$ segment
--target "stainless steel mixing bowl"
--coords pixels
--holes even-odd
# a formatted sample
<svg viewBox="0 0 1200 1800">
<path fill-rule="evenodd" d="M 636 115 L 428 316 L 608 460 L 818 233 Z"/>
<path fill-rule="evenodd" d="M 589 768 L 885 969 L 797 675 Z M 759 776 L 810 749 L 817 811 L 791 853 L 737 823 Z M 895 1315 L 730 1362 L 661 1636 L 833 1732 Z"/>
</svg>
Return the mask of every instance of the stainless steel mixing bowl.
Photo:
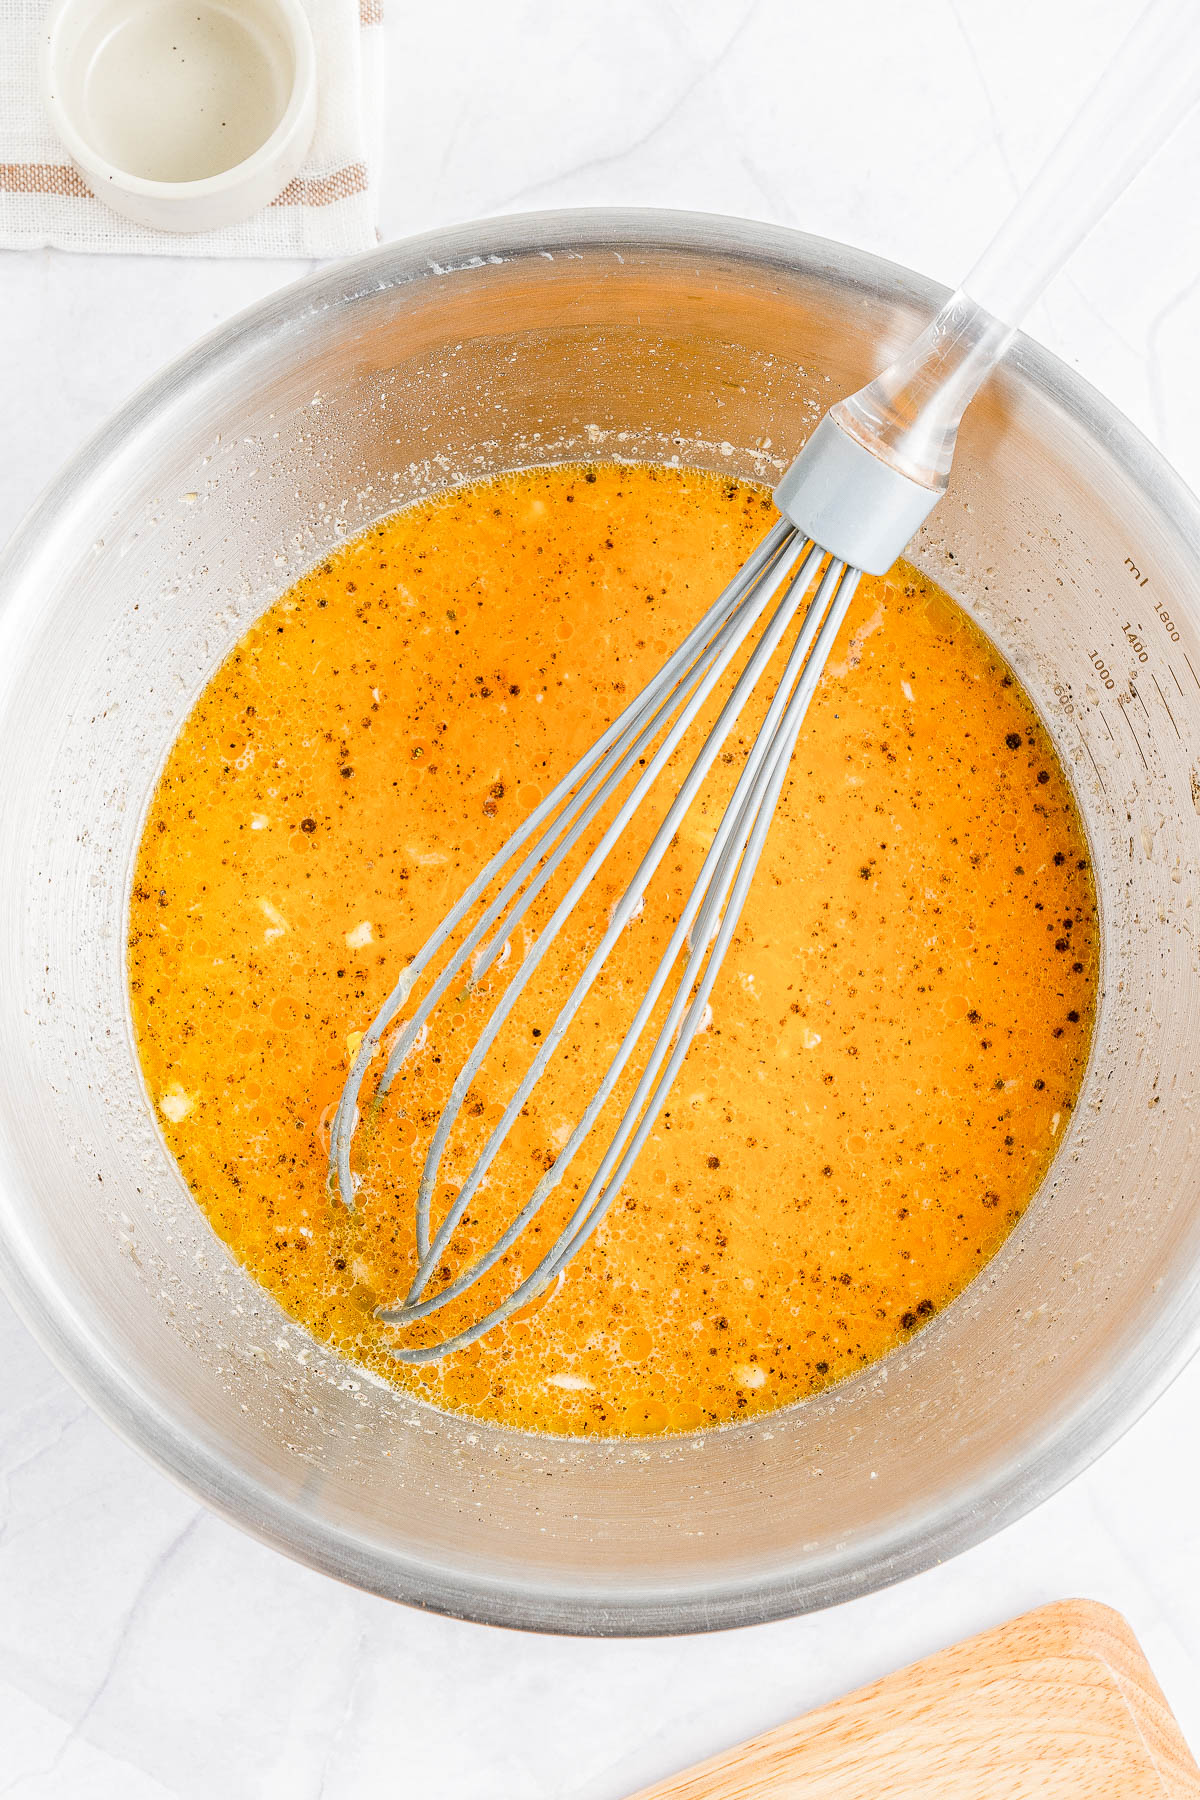
<svg viewBox="0 0 1200 1800">
<path fill-rule="evenodd" d="M 1087 1082 L 1044 1187 L 1011 1239 L 966 1293 L 911 1342 L 861 1377 L 762 1421 L 669 1441 L 571 1442 L 502 1431 L 436 1412 L 372 1381 L 310 1341 L 231 1260 L 191 1201 L 157 1131 L 131 1047 L 123 958 L 128 882 L 144 807 L 168 747 L 199 688 L 252 618 L 332 545 L 415 497 L 501 468 L 582 456 L 672 458 L 771 480 L 831 398 L 855 387 L 936 308 L 940 289 L 866 255 L 796 234 L 703 217 L 605 212 L 510 218 L 388 248 L 292 287 L 223 329 L 145 389 L 65 472 L 18 534 L 0 570 L 0 887 L 0 1259 L 14 1301 L 72 1380 L 147 1455 L 244 1527 L 312 1565 L 379 1593 L 487 1621 L 589 1633 L 668 1632 L 742 1624 L 829 1604 L 927 1567 L 1014 1518 L 1076 1472 L 1139 1414 L 1196 1347 L 1200 1235 L 1195 1136 L 1200 850 L 1200 517 L 1194 499 L 1118 413 L 1052 357 L 1023 341 L 969 415 L 951 492 L 919 544 L 918 560 L 968 606 L 1029 684 L 1072 772 L 1095 856 L 1103 903 L 1104 993 Z"/>
</svg>

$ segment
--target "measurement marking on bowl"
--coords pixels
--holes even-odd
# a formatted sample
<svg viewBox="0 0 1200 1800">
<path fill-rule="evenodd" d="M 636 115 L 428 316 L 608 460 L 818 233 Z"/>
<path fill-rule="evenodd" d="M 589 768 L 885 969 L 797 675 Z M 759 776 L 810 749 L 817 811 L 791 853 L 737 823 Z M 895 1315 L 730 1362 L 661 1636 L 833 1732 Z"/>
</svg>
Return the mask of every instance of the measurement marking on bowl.
<svg viewBox="0 0 1200 1800">
<path fill-rule="evenodd" d="M 1160 699 L 1175 732 L 1177 738 L 1181 737 L 1175 718 L 1156 676 L 1151 670 L 1151 676 Z"/>
<path fill-rule="evenodd" d="M 1137 733 L 1127 713 L 1128 697 L 1123 694 L 1117 696 L 1117 703 L 1121 716 L 1128 728 L 1144 768 L 1149 773 L 1149 766 Z"/>
<path fill-rule="evenodd" d="M 1144 664 L 1149 661 L 1149 652 L 1146 647 L 1144 640 L 1134 628 L 1132 621 L 1127 621 L 1121 628 L 1123 634 L 1133 649 L 1139 661 Z"/>
<path fill-rule="evenodd" d="M 1172 642 L 1178 643 L 1181 635 L 1172 617 L 1161 603 L 1155 602 L 1155 614 Z"/>
<path fill-rule="evenodd" d="M 1116 687 L 1115 678 L 1108 666 L 1101 657 L 1099 652 L 1094 649 L 1088 652 L 1089 659 L 1106 689 L 1112 690 Z"/>
<path fill-rule="evenodd" d="M 1127 692 L 1117 692 L 1116 656 L 1093 648 L 1086 653 L 1092 670 L 1107 692 L 1114 693 L 1145 769 L 1150 770 L 1144 749 L 1126 708 L 1134 701 L 1140 706 L 1152 737 L 1155 724 L 1146 702 L 1130 674 Z M 1148 667 L 1157 694 L 1177 740 L 1182 741 L 1183 737 L 1178 720 L 1153 667 L 1154 647 L 1147 639 L 1145 626 L 1135 617 L 1128 617 L 1120 628 L 1121 635 L 1141 666 Z M 1172 644 L 1181 644 L 1181 633 L 1169 609 L 1161 601 L 1153 600 L 1154 619 Z M 1123 567 L 1140 589 L 1148 586 L 1150 578 L 1131 556 L 1125 556 Z M 1054 690 L 1064 712 L 1071 715 L 1076 711 L 1070 688 L 1057 683 Z M 1171 661 L 1164 657 L 1163 665 L 1174 684 L 1180 700 L 1187 702 L 1187 691 Z M 1200 689 L 1200 678 L 1186 651 L 1180 650 L 1196 688 Z M 1111 741 L 1115 741 L 1102 707 L 1095 705 Z M 1090 757 L 1102 790 L 1103 783 L 1095 758 Z M 1081 729 L 1081 739 L 1091 752 Z"/>
<path fill-rule="evenodd" d="M 1081 725 L 1076 719 L 1076 725 L 1080 740 L 1090 760 L 1101 791 L 1111 806 L 1106 785 L 1090 745 Z"/>
</svg>

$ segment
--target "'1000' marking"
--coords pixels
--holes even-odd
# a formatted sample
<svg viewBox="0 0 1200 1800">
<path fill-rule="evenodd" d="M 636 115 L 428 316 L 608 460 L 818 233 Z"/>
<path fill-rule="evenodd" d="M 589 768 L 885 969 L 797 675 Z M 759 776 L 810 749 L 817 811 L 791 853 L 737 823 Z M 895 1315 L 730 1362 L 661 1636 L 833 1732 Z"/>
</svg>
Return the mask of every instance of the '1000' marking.
<svg viewBox="0 0 1200 1800">
<path fill-rule="evenodd" d="M 1089 658 L 1105 688 L 1109 690 L 1115 689 L 1116 683 L 1111 671 L 1102 659 L 1097 651 L 1089 651 Z"/>
</svg>

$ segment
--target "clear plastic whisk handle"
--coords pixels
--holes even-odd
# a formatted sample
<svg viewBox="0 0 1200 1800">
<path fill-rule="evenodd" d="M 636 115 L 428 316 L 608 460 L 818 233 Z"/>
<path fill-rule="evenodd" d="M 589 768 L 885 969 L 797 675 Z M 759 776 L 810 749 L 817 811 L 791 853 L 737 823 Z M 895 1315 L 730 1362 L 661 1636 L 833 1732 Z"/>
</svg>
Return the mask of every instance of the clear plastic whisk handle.
<svg viewBox="0 0 1200 1800">
<path fill-rule="evenodd" d="M 1151 0 L 1046 161 L 957 290 L 922 336 L 874 381 L 830 410 L 840 430 L 908 479 L 938 494 L 945 489 L 962 414 L 1004 352 L 1018 324 L 1095 224 L 1107 212 L 1200 97 L 1200 0 Z"/>
</svg>

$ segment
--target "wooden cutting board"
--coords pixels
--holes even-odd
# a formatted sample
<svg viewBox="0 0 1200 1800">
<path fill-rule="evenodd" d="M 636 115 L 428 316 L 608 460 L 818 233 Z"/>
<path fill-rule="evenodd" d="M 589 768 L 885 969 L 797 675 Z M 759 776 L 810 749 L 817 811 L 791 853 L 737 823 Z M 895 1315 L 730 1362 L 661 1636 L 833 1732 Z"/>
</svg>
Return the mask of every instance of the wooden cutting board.
<svg viewBox="0 0 1200 1800">
<path fill-rule="evenodd" d="M 906 1800 L 1128 1800 L 1200 1800 L 1200 1773 L 1130 1628 L 1120 1614 L 1098 1603 L 1075 1600 L 1050 1605 L 944 1651 L 653 1787 L 633 1800 Z"/>
</svg>

